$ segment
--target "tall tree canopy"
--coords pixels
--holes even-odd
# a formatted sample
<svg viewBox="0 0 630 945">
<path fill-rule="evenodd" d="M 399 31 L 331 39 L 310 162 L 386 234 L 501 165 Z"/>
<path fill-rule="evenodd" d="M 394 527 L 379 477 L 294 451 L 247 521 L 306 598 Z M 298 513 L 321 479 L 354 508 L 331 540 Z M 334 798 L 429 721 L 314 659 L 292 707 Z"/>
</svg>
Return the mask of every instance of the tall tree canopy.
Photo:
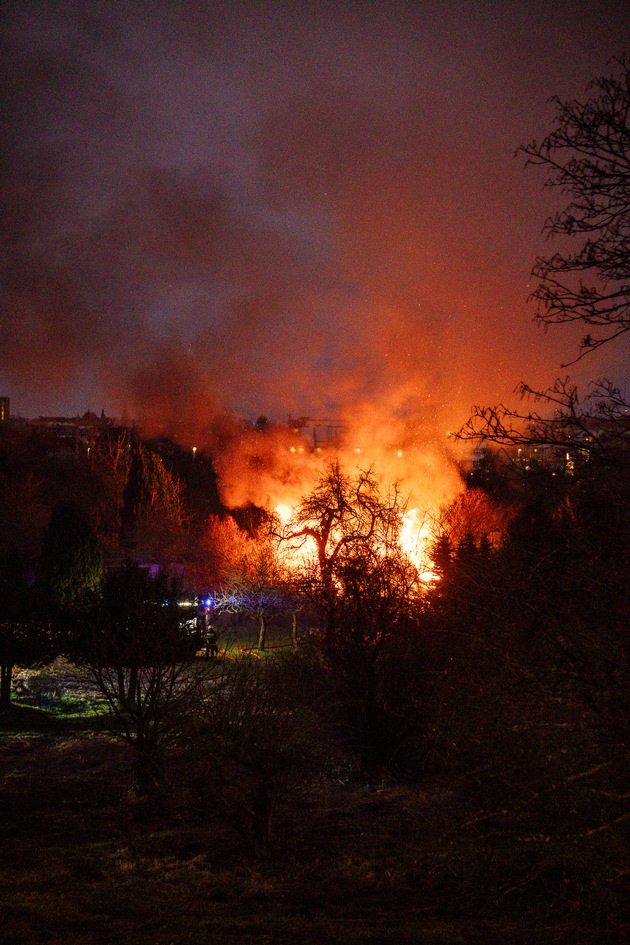
<svg viewBox="0 0 630 945">
<path fill-rule="evenodd" d="M 55 603 L 64 607 L 78 603 L 87 596 L 99 592 L 103 573 L 102 557 L 97 539 L 86 514 L 81 507 L 72 502 L 61 502 L 54 508 L 44 537 L 41 561 L 41 570 L 45 588 Z"/>
<path fill-rule="evenodd" d="M 123 495 L 123 504 L 121 512 L 121 543 L 128 549 L 133 549 L 150 560 L 163 562 L 173 556 L 180 537 L 183 518 L 182 483 L 176 475 L 168 471 L 159 455 L 138 442 L 134 448 L 129 468 L 128 476 Z"/>
<path fill-rule="evenodd" d="M 167 471 L 161 458 L 155 453 L 141 444 L 137 444 L 134 450 L 124 493 L 123 519 L 135 518 L 140 520 L 157 512 L 162 512 L 172 517 L 179 522 L 181 518 L 181 485 L 177 477 Z"/>
</svg>

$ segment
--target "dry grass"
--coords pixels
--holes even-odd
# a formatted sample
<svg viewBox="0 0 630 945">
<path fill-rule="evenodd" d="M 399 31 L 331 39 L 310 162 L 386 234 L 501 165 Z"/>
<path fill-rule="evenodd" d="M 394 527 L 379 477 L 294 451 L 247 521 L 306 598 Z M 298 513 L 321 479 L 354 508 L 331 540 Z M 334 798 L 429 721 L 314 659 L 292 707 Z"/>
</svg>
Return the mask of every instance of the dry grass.
<svg viewBox="0 0 630 945">
<path fill-rule="evenodd" d="M 526 943 L 530 945 L 611 945 L 622 940 L 621 912 L 613 888 L 608 899 L 590 885 L 587 865 L 571 879 L 565 859 L 558 867 L 552 852 L 510 847 L 501 835 L 448 832 L 462 817 L 462 799 L 446 784 L 419 785 L 328 774 L 287 797 L 278 813 L 277 843 L 272 857 L 257 861 L 239 834 L 218 812 L 197 813 L 179 807 L 177 790 L 150 805 L 139 802 L 129 790 L 132 763 L 126 746 L 94 728 L 94 720 L 57 717 L 49 710 L 22 707 L 0 716 L 0 941 L 5 945 L 258 945 L 314 945 L 340 942 L 438 945 Z M 185 778 L 185 771 L 170 772 L 172 785 Z"/>
<path fill-rule="evenodd" d="M 0 891 L 3 937 L 5 945 L 69 945 L 221 942 L 225 943 L 409 941 L 455 942 L 461 940 L 456 924 L 438 920 L 423 900 L 412 858 L 406 864 L 399 803 L 408 804 L 412 797 L 379 795 L 364 788 L 337 785 L 315 786 L 283 812 L 284 826 L 274 858 L 262 862 L 252 859 L 228 824 L 196 821 L 166 803 L 149 811 L 128 793 L 128 760 L 122 747 L 99 734 L 5 736 L 2 741 L 2 863 Z"/>
</svg>

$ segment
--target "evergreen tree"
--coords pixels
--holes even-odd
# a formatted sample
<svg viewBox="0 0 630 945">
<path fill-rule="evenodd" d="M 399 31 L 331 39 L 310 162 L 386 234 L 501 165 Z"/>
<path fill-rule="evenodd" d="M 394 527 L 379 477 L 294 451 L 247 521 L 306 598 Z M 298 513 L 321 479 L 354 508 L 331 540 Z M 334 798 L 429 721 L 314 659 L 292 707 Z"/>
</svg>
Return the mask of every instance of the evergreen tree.
<svg viewBox="0 0 630 945">
<path fill-rule="evenodd" d="M 121 535 L 123 544 L 134 548 L 139 542 L 143 533 L 153 525 L 160 523 L 180 527 L 182 520 L 181 484 L 178 477 L 168 472 L 161 458 L 155 453 L 141 444 L 137 444 L 132 457 L 128 477 L 123 496 L 123 506 L 121 515 L 122 525 Z"/>
<path fill-rule="evenodd" d="M 97 539 L 86 514 L 81 507 L 72 502 L 62 502 L 54 508 L 44 537 L 41 561 L 41 573 L 45 594 L 57 605 L 64 608 L 79 604 L 91 595 L 99 594 L 103 573 L 103 562 Z"/>
</svg>

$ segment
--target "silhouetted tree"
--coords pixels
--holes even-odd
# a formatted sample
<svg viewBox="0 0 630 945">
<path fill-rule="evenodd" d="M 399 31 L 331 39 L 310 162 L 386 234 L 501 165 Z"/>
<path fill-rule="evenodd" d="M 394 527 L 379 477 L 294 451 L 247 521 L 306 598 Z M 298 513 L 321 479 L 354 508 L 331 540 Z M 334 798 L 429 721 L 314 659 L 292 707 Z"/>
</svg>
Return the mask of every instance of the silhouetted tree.
<svg viewBox="0 0 630 945">
<path fill-rule="evenodd" d="M 465 890 L 472 863 L 488 877 L 509 857 L 510 887 L 524 891 L 543 890 L 580 902 L 585 882 L 594 898 L 603 903 L 620 887 L 627 808 L 623 779 L 628 757 L 629 669 L 627 639 L 630 498 L 626 476 L 614 470 L 592 478 L 568 480 L 556 492 L 540 491 L 524 502 L 501 547 L 487 555 L 466 539 L 449 558 L 449 606 L 435 602 L 445 658 L 438 666 L 431 698 L 425 750 L 430 763 L 460 791 L 461 815 L 443 838 L 459 889 Z M 499 887 L 504 879 L 496 872 L 493 880 Z M 453 854 L 461 842 L 459 863 Z"/>
<path fill-rule="evenodd" d="M 545 326 L 576 321 L 601 332 L 597 335 L 587 334 L 581 341 L 580 358 L 630 330 L 630 66 L 624 56 L 615 60 L 611 75 L 594 79 L 589 86 L 590 97 L 585 102 L 553 100 L 557 110 L 555 129 L 540 142 L 535 141 L 518 149 L 528 157 L 528 164 L 542 167 L 547 173 L 546 186 L 558 189 L 569 197 L 568 206 L 553 215 L 545 225 L 549 235 L 583 239 L 582 245 L 573 252 L 563 250 L 537 259 L 532 273 L 539 282 L 532 296 L 537 302 L 537 319 Z"/>
<path fill-rule="evenodd" d="M 45 593 L 55 605 L 65 608 L 78 604 L 100 591 L 103 571 L 102 557 L 98 543 L 88 517 L 82 508 L 72 502 L 62 502 L 54 508 L 44 538 L 40 566 Z"/>
<path fill-rule="evenodd" d="M 553 100 L 557 108 L 556 127 L 540 142 L 535 141 L 519 150 L 527 156 L 529 164 L 543 167 L 547 173 L 546 185 L 568 195 L 568 205 L 545 223 L 548 234 L 582 242 L 572 253 L 568 248 L 537 259 L 532 273 L 539 282 L 532 295 L 537 304 L 536 318 L 543 326 L 580 322 L 590 330 L 581 341 L 579 359 L 630 331 L 630 67 L 625 57 L 613 60 L 614 68 L 610 76 L 593 79 L 589 87 L 590 97 L 585 102 Z M 619 389 L 609 380 L 597 380 L 587 396 L 581 398 L 569 379 L 560 379 L 547 391 L 536 391 L 526 384 L 520 385 L 520 395 L 541 405 L 546 414 L 502 406 L 490 407 L 477 406 L 457 435 L 462 439 L 487 440 L 504 445 L 544 444 L 576 452 L 608 465 L 629 465 L 630 431 L 627 421 L 629 404 Z"/>
<path fill-rule="evenodd" d="M 297 783 L 313 765 L 317 754 L 316 719 L 304 706 L 283 698 L 282 677 L 292 671 L 289 666 L 243 661 L 237 664 L 219 664 L 204 695 L 189 718 L 187 753 L 188 788 L 194 787 L 197 803 L 203 807 L 210 803 L 213 809 L 218 808 L 252 845 L 258 855 L 265 856 L 271 851 L 274 835 L 274 821 L 278 803 L 291 785 Z"/>
<path fill-rule="evenodd" d="M 599 467 L 627 467 L 630 463 L 630 426 L 628 422 L 628 404 L 623 394 L 612 382 L 604 380 L 592 384 L 587 395 L 581 398 L 578 389 L 568 378 L 556 380 L 551 388 L 545 391 L 536 391 L 524 382 L 517 389 L 523 400 L 542 405 L 540 411 L 514 408 L 502 404 L 490 407 L 476 406 L 471 416 L 455 435 L 460 439 L 486 441 L 509 447 L 547 447 L 579 466 L 588 461 Z"/>
<path fill-rule="evenodd" d="M 393 750 L 393 744 L 387 745 L 386 731 L 390 722 L 385 697 L 387 686 L 382 677 L 383 657 L 389 641 L 396 636 L 409 638 L 409 626 L 415 622 L 422 595 L 417 569 L 401 548 L 400 541 L 405 505 L 397 491 L 382 495 L 373 471 L 360 471 L 354 476 L 345 475 L 337 463 L 331 463 L 312 492 L 306 496 L 282 532 L 282 537 L 298 554 L 298 588 L 318 617 L 322 632 L 321 643 L 324 654 L 337 679 L 343 710 L 355 731 L 372 750 Z"/>
<path fill-rule="evenodd" d="M 389 497 L 382 497 L 373 471 L 359 472 L 354 478 L 344 474 L 338 462 L 329 465 L 312 492 L 302 500 L 280 536 L 298 552 L 304 554 L 304 585 L 320 597 L 321 605 L 326 612 L 325 627 L 326 645 L 331 644 L 335 626 L 335 610 L 344 596 L 336 580 L 338 568 L 363 552 L 376 549 L 382 554 L 397 548 L 405 509 L 400 496 L 395 492 Z"/>
<path fill-rule="evenodd" d="M 123 495 L 121 542 L 127 549 L 135 549 L 157 563 L 163 563 L 179 544 L 183 517 L 182 486 L 178 477 L 167 471 L 161 457 L 138 442 L 133 448 L 127 481 Z"/>
<path fill-rule="evenodd" d="M 142 793 L 153 790 L 160 777 L 160 749 L 175 729 L 199 682 L 199 673 L 193 670 L 194 655 L 201 641 L 182 627 L 176 599 L 176 590 L 162 574 L 152 578 L 144 569 L 129 563 L 123 568 L 110 571 L 103 584 L 102 600 L 92 615 L 80 656 L 87 664 L 98 687 L 112 711 L 115 724 L 112 729 L 132 746 L 135 752 L 137 789 Z"/>
</svg>

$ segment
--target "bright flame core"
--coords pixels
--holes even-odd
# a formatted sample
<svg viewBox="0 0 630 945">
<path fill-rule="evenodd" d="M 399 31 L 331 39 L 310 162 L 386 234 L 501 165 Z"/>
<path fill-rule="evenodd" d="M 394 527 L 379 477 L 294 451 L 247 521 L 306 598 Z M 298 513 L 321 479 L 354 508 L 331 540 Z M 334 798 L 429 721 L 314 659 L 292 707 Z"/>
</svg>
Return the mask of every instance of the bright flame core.
<svg viewBox="0 0 630 945">
<path fill-rule="evenodd" d="M 428 513 L 422 514 L 419 509 L 415 508 L 406 512 L 403 518 L 399 542 L 402 550 L 417 569 L 420 582 L 428 585 L 439 579 L 432 567 L 432 562 L 427 550 L 431 535 L 431 531 Z M 306 537 L 300 540 L 299 546 L 288 542 L 284 543 L 281 552 L 284 563 L 290 568 L 296 568 L 312 560 L 316 549 L 314 539 Z M 283 526 L 289 524 L 295 509 L 287 503 L 279 503 L 274 510 Z"/>
<path fill-rule="evenodd" d="M 419 509 L 415 508 L 407 511 L 404 515 L 400 538 L 400 544 L 402 549 L 417 569 L 421 583 L 431 583 L 438 579 L 431 567 L 432 562 L 428 553 L 427 547 L 431 537 L 431 532 L 427 514 L 421 515 Z"/>
<path fill-rule="evenodd" d="M 300 538 L 298 543 L 287 541 L 280 542 L 277 549 L 278 556 L 282 564 L 290 570 L 296 569 L 311 564 L 315 561 L 316 547 L 314 539 L 308 535 Z M 278 517 L 282 526 L 288 525 L 294 513 L 294 508 L 286 503 L 280 503 L 275 507 L 274 512 Z"/>
<path fill-rule="evenodd" d="M 285 503 L 280 503 L 275 507 L 274 511 L 277 515 L 283 525 L 287 523 L 291 518 L 293 514 L 293 508 L 289 504 Z"/>
</svg>

